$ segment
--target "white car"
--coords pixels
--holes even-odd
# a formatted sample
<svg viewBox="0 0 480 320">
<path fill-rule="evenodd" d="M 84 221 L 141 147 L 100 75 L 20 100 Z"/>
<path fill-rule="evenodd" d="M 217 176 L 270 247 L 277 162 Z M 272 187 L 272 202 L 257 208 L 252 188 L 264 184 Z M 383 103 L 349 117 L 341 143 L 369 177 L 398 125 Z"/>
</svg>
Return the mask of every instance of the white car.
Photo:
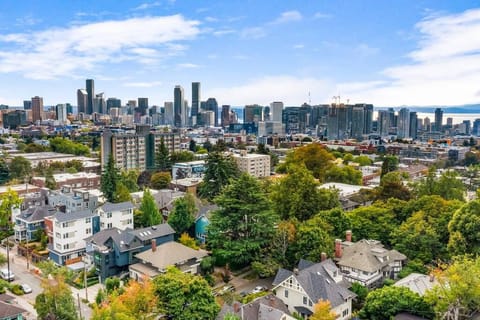
<svg viewBox="0 0 480 320">
<path fill-rule="evenodd" d="M 32 292 L 32 288 L 27 284 L 22 284 L 21 287 L 22 291 L 26 294 L 30 293 Z"/>
<path fill-rule="evenodd" d="M 256 286 L 251 292 L 251 294 L 253 294 L 265 291 L 267 290 L 267 288 L 263 286 Z"/>
<path fill-rule="evenodd" d="M 7 269 L 3 269 L 1 270 L 0 271 L 0 277 L 5 280 L 9 281 L 13 281 L 15 277 L 14 273 L 10 270 L 10 271 Z"/>
</svg>

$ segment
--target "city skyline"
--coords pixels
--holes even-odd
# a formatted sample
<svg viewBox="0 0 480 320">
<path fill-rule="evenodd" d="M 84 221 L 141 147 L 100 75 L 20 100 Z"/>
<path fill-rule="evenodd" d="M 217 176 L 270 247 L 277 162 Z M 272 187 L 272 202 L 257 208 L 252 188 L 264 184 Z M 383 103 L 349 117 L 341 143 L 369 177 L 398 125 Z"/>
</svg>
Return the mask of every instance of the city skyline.
<svg viewBox="0 0 480 320">
<path fill-rule="evenodd" d="M 148 96 L 149 104 L 162 106 L 165 101 L 173 101 L 173 90 L 176 84 L 185 88 L 184 97 L 192 104 L 191 82 L 201 82 L 201 100 L 215 97 L 219 105 L 243 106 L 253 104 L 267 105 L 274 101 L 282 101 L 286 105 L 332 103 L 332 96 L 341 96 L 343 102 L 372 103 L 376 106 L 444 106 L 479 103 L 480 63 L 480 10 L 473 1 L 409 1 L 393 4 L 380 1 L 363 1 L 304 3 L 299 1 L 258 3 L 239 1 L 226 2 L 206 1 L 195 5 L 185 1 L 118 1 L 87 2 L 83 9 L 62 1 L 37 2 L 33 1 L 14 2 L 8 0 L 0 3 L 0 16 L 5 23 L 0 30 L 0 41 L 3 51 L 0 55 L 0 104 L 19 106 L 36 95 L 42 97 L 45 105 L 77 102 L 77 89 L 85 89 L 85 79 L 96 79 L 96 91 L 126 101 Z"/>
</svg>

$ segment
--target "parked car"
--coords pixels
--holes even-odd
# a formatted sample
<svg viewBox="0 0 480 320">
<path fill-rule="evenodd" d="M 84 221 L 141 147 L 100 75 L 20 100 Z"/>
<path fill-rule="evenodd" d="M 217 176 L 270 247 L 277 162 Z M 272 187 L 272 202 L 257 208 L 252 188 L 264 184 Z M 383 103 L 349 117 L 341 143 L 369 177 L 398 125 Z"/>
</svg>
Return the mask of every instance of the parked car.
<svg viewBox="0 0 480 320">
<path fill-rule="evenodd" d="M 21 287 L 22 291 L 26 294 L 30 293 L 32 292 L 32 288 L 27 284 L 22 284 Z"/>
<path fill-rule="evenodd" d="M 225 286 L 221 289 L 213 294 L 216 296 L 221 295 L 227 294 L 226 293 L 235 291 L 236 290 L 234 286 L 232 285 L 228 285 L 226 286 Z"/>
<path fill-rule="evenodd" d="M 14 273 L 10 270 L 10 271 L 7 269 L 3 269 L 1 270 L 0 271 L 0 277 L 5 280 L 9 281 L 13 281 L 15 277 Z"/>
<path fill-rule="evenodd" d="M 251 294 L 253 294 L 265 291 L 267 290 L 267 288 L 263 286 L 256 286 L 251 292 Z"/>
</svg>

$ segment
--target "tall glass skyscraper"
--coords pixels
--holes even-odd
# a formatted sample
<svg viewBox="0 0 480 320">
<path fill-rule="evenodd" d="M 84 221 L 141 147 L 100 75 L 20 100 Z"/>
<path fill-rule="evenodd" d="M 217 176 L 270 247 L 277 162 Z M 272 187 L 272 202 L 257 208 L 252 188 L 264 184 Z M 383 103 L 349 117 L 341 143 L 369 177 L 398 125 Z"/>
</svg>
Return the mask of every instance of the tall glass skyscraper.
<svg viewBox="0 0 480 320">
<path fill-rule="evenodd" d="M 181 127 L 185 124 L 182 123 L 182 111 L 184 108 L 184 90 L 180 85 L 176 85 L 174 89 L 174 125 L 177 127 Z"/>
<path fill-rule="evenodd" d="M 84 113 L 88 114 L 92 114 L 94 109 L 94 101 L 95 97 L 94 88 L 94 80 L 92 79 L 87 79 L 86 81 L 87 101 L 86 112 Z"/>
<path fill-rule="evenodd" d="M 191 115 L 192 117 L 197 116 L 199 111 L 200 103 L 200 82 L 192 82 L 192 96 Z"/>
</svg>

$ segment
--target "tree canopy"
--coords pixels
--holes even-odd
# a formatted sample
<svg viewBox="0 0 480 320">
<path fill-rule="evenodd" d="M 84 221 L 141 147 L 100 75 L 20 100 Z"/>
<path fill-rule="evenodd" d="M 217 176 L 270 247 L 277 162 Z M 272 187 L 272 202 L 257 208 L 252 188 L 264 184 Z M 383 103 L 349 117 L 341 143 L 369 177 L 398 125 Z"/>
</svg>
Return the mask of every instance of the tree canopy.
<svg viewBox="0 0 480 320">
<path fill-rule="evenodd" d="M 157 205 L 154 198 L 149 189 L 145 189 L 143 193 L 143 198 L 139 210 L 139 214 L 140 222 L 141 226 L 146 227 L 156 225 L 161 223 L 163 219 L 159 212 Z"/>
<path fill-rule="evenodd" d="M 203 180 L 199 187 L 199 195 L 203 198 L 211 200 L 221 192 L 222 188 L 229 184 L 230 179 L 238 177 L 240 173 L 233 157 L 224 155 L 220 152 L 210 152 L 206 160 L 206 168 Z"/>
<path fill-rule="evenodd" d="M 290 165 L 304 164 L 307 169 L 312 172 L 313 176 L 318 179 L 322 182 L 325 180 L 325 174 L 333 165 L 334 156 L 325 149 L 321 144 L 316 143 L 312 143 L 298 148 L 288 154 L 285 162 L 285 166 L 287 170 Z"/>
<path fill-rule="evenodd" d="M 465 204 L 455 212 L 448 226 L 448 230 L 450 235 L 448 246 L 449 251 L 454 255 L 458 255 L 467 253 L 470 254 L 480 254 L 480 238 L 479 234 L 480 226 L 480 200 L 473 200 Z"/>
<path fill-rule="evenodd" d="M 119 174 L 118 170 L 115 165 L 114 159 L 112 154 L 109 154 L 108 160 L 101 177 L 101 184 L 100 189 L 103 193 L 104 197 L 110 202 L 115 202 L 115 193 L 117 189 L 117 185 L 119 181 Z"/>
<path fill-rule="evenodd" d="M 30 161 L 23 157 L 19 156 L 13 158 L 8 166 L 8 168 L 10 172 L 10 177 L 13 178 L 22 180 L 23 178 L 31 176 L 32 172 L 31 164 Z"/>
<path fill-rule="evenodd" d="M 75 320 L 79 319 L 73 296 L 70 288 L 64 281 L 63 277 L 59 274 L 58 274 L 52 278 L 46 278 L 42 279 L 42 285 L 43 291 L 35 298 L 35 308 L 38 315 L 38 319 L 45 320 L 56 319 Z"/>
<path fill-rule="evenodd" d="M 197 210 L 194 197 L 189 192 L 185 196 L 175 200 L 172 210 L 168 218 L 168 222 L 176 232 L 179 235 L 187 231 L 191 228 L 195 221 L 195 215 Z"/>
</svg>

